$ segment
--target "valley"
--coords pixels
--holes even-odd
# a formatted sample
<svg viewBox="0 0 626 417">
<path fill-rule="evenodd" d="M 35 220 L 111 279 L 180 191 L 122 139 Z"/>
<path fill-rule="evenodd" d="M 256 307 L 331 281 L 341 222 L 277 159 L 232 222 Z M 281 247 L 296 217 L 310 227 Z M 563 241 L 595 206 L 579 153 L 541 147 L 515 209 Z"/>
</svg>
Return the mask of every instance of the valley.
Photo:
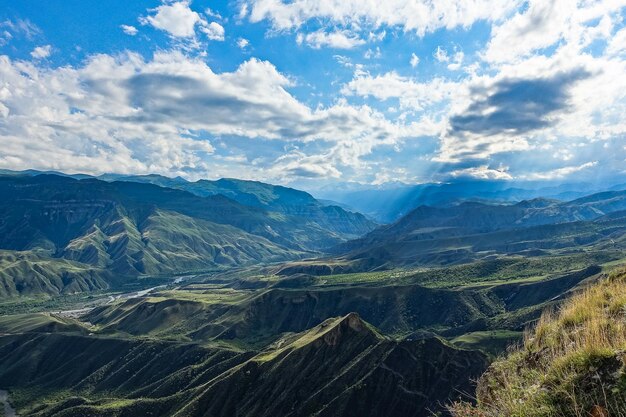
<svg viewBox="0 0 626 417">
<path fill-rule="evenodd" d="M 555 309 L 578 292 L 606 279 L 606 275 L 626 264 L 626 193 L 617 190 L 568 201 L 534 199 L 511 204 L 463 202 L 443 207 L 420 206 L 392 224 L 378 226 L 361 215 L 336 206 L 329 208 L 306 193 L 260 183 L 225 180 L 195 183 L 155 176 L 93 179 L 29 173 L 0 177 L 0 189 L 7 197 L 2 204 L 0 251 L 0 386 L 10 394 L 12 407 L 22 416 L 241 416 L 429 416 L 434 412 L 446 414 L 452 401 L 469 401 L 475 389 L 475 382 L 494 360 L 523 341 L 524 333 L 546 311 Z"/>
<path fill-rule="evenodd" d="M 626 417 L 626 0 L 555 1 L 433 0 L 258 0 L 0 1 L 0 417 Z"/>
</svg>

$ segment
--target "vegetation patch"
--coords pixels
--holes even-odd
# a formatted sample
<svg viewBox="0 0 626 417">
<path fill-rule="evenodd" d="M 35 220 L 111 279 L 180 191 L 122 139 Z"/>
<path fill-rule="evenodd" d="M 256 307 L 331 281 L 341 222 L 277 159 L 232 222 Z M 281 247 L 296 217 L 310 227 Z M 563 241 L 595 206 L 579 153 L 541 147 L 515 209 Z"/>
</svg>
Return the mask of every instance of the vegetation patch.
<svg viewBox="0 0 626 417">
<path fill-rule="evenodd" d="M 481 378 L 477 391 L 478 404 L 458 403 L 451 407 L 452 413 L 457 417 L 591 416 L 597 417 L 620 416 L 626 415 L 626 269 L 611 273 L 608 277 L 571 298 L 557 311 L 549 311 L 544 314 L 534 328 L 526 333 L 523 346 L 505 358 L 495 362 Z"/>
</svg>

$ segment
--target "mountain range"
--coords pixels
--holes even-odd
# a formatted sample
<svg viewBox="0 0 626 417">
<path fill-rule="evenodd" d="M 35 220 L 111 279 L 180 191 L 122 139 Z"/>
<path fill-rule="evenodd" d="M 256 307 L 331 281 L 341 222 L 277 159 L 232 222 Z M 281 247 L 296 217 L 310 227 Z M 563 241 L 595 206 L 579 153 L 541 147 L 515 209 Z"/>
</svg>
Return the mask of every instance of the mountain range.
<svg viewBox="0 0 626 417">
<path fill-rule="evenodd" d="M 405 216 L 380 226 L 365 216 L 290 188 L 233 179 L 189 181 L 152 175 L 142 176 L 105 175 L 98 177 L 29 171 L 0 174 L 0 374 L 0 388 L 7 389 L 13 405 L 22 416 L 42 417 L 159 415 L 175 417 L 256 416 L 426 416 L 482 410 L 472 405 L 476 380 L 488 369 L 479 388 L 482 402 L 492 362 L 520 339 L 544 312 L 554 310 L 626 262 L 626 191 L 604 191 L 569 200 L 541 197 L 518 201 L 476 198 L 407 207 Z"/>
<path fill-rule="evenodd" d="M 308 255 L 371 230 L 375 225 L 363 216 L 334 206 L 324 206 L 306 193 L 259 183 L 224 181 L 219 183 L 232 186 L 227 196 L 220 193 L 197 193 L 141 182 L 119 181 L 108 182 L 92 178 L 79 179 L 50 174 L 0 176 L 0 249 L 15 252 L 4 256 L 0 270 L 5 294 L 60 293 L 76 290 L 77 271 L 81 270 L 82 287 L 103 288 L 113 275 L 118 282 L 127 277 L 181 273 L 293 259 Z M 21 284 L 22 276 L 34 277 L 36 282 Z M 8 268 L 20 268 L 19 276 L 8 273 Z M 19 259 L 18 266 L 7 259 Z M 233 198 L 249 202 L 245 206 Z M 50 268 L 39 268 L 45 262 Z"/>
<path fill-rule="evenodd" d="M 334 186 L 330 189 L 318 190 L 317 195 L 352 208 L 367 215 L 381 223 L 392 223 L 419 206 L 444 206 L 457 205 L 464 202 L 486 202 L 504 204 L 514 204 L 524 200 L 543 198 L 567 201 L 604 191 L 616 191 L 626 189 L 626 177 L 617 177 L 610 183 L 599 182 L 595 183 L 571 183 L 527 181 L 516 182 L 493 180 L 459 180 L 450 182 L 409 185 L 400 183 L 374 188 L 362 187 L 342 189 Z"/>
</svg>

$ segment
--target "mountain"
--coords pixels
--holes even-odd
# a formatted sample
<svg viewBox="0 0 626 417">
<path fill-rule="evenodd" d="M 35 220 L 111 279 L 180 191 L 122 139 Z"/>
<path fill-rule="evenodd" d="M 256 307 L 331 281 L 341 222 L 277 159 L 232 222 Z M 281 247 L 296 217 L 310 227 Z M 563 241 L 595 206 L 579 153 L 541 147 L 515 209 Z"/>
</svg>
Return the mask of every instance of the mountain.
<svg viewBox="0 0 626 417">
<path fill-rule="evenodd" d="M 513 184 L 509 181 L 503 181 L 460 180 L 454 182 L 435 184 L 404 185 L 393 187 L 362 189 L 341 191 L 336 189 L 320 191 L 319 195 L 346 205 L 377 220 L 382 223 L 392 223 L 419 206 L 446 206 L 455 205 L 465 202 L 488 202 L 492 204 L 512 204 L 525 200 L 540 198 L 556 199 L 562 201 L 572 200 L 596 192 L 607 190 L 620 190 L 619 185 L 567 183 L 562 184 L 546 182 L 518 182 Z"/>
<path fill-rule="evenodd" d="M 21 271 L 26 272 L 17 276 L 4 273 L 5 294 L 27 294 L 41 292 L 55 294 L 89 288 L 103 288 L 112 276 L 156 275 L 215 269 L 290 259 L 340 242 L 359 230 L 366 231 L 372 224 L 359 215 L 348 213 L 337 207 L 321 207 L 328 216 L 318 223 L 301 216 L 287 215 L 257 207 L 245 206 L 220 194 L 201 197 L 183 190 L 161 187 L 156 185 L 122 181 L 106 182 L 91 178 L 79 180 L 65 176 L 40 174 L 35 176 L 15 175 L 0 177 L 0 249 L 21 252 Z M 6 255 L 0 259 L 0 271 L 17 268 Z M 47 283 L 17 285 L 26 277 L 35 277 Z M 53 266 L 48 272 L 38 267 L 43 261 Z M 333 221 L 343 217 L 347 222 Z M 37 270 L 37 274 L 26 273 Z"/>
<path fill-rule="evenodd" d="M 445 336 L 456 336 L 471 331 L 502 330 L 521 331 L 525 323 L 533 318 L 541 308 L 554 302 L 573 288 L 602 272 L 596 262 L 611 261 L 616 258 L 599 256 L 577 259 L 573 256 L 559 259 L 534 261 L 524 260 L 493 261 L 405 275 L 401 280 L 393 280 L 392 275 L 361 283 L 354 279 L 345 283 L 329 281 L 325 283 L 309 279 L 306 286 L 299 288 L 280 284 L 295 278 L 289 277 L 252 290 L 236 281 L 221 287 L 196 285 L 155 293 L 152 297 L 138 298 L 96 307 L 82 318 L 106 334 L 120 334 L 204 343 L 233 344 L 251 349 L 261 346 L 286 333 L 301 332 L 318 325 L 330 317 L 355 312 L 384 333 L 403 337 L 425 330 Z M 540 281 L 532 280 L 539 274 L 548 275 Z M 521 276 L 520 269 L 527 271 Z"/>
<path fill-rule="evenodd" d="M 127 182 L 157 185 L 161 187 L 186 191 L 200 197 L 211 197 L 224 196 L 242 205 L 268 212 L 272 216 L 287 215 L 293 222 L 308 223 L 310 227 L 322 229 L 316 231 L 322 242 L 305 245 L 307 249 L 320 250 L 332 245 L 332 240 L 339 241 L 358 237 L 373 229 L 377 225 L 359 213 L 351 211 L 330 202 L 321 202 L 306 192 L 286 187 L 259 182 L 234 179 L 221 179 L 216 181 L 202 180 L 190 182 L 180 177 L 172 178 L 154 174 L 144 175 L 104 174 L 96 178 L 108 182 Z M 0 176 L 18 177 L 22 176 L 33 177 L 44 175 L 54 175 L 77 179 L 96 179 L 92 176 L 81 174 L 66 174 L 53 171 L 42 171 L 30 170 L 22 171 L 0 170 Z M 324 241 L 324 236 L 330 240 Z"/>
<path fill-rule="evenodd" d="M 499 205 L 470 202 L 448 207 L 420 206 L 393 224 L 381 226 L 363 237 L 337 246 L 332 252 L 341 258 L 355 264 L 358 270 L 404 265 L 423 265 L 461 263 L 499 254 L 522 254 L 529 250 L 561 250 L 595 244 L 610 243 L 620 239 L 626 232 L 626 190 L 600 193 L 568 202 L 561 202 L 545 199 L 536 199 L 508 205 Z"/>
<path fill-rule="evenodd" d="M 318 225 L 324 229 L 335 231 L 344 239 L 354 238 L 368 232 L 374 228 L 375 224 L 359 213 L 353 212 L 334 204 L 330 204 L 317 200 L 311 195 L 306 192 L 286 187 L 268 184 L 262 182 L 233 179 L 222 179 L 214 181 L 204 180 L 189 182 L 181 178 L 171 178 L 155 175 L 144 176 L 105 176 L 100 178 L 112 178 L 118 181 L 149 183 L 171 188 L 184 190 L 201 197 L 223 195 L 243 205 L 298 218 Z"/>
<path fill-rule="evenodd" d="M 444 404 L 472 389 L 471 380 L 487 367 L 487 358 L 479 352 L 457 349 L 436 338 L 411 341 L 396 341 L 385 337 L 356 314 L 352 313 L 342 317 L 332 318 L 302 333 L 289 335 L 256 354 L 180 343 L 83 336 L 56 323 L 60 331 L 50 334 L 40 333 L 49 327 L 39 325 L 37 332 L 11 336 L 0 336 L 0 384 L 14 392 L 21 392 L 17 405 L 20 415 L 46 417 L 75 415 L 88 416 L 131 416 L 144 415 L 175 416 L 248 416 L 252 417 L 287 416 L 431 416 L 431 410 L 441 410 Z M 72 389 L 71 397 L 57 394 Z"/>
</svg>

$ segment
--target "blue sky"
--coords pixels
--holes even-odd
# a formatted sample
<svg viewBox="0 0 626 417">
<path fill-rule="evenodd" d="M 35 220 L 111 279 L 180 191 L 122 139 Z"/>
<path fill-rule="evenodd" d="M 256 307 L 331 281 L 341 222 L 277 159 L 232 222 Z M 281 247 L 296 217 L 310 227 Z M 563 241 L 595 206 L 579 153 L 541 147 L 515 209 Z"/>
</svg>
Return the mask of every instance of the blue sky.
<svg viewBox="0 0 626 417">
<path fill-rule="evenodd" d="M 181 175 L 189 179 L 231 177 L 261 180 L 313 189 L 343 182 L 378 185 L 397 182 L 418 183 L 466 178 L 512 181 L 611 181 L 624 175 L 626 159 L 626 1 L 543 1 L 289 0 L 84 2 L 75 0 L 0 2 L 0 169 L 51 169 L 98 174 L 106 172 Z"/>
</svg>

